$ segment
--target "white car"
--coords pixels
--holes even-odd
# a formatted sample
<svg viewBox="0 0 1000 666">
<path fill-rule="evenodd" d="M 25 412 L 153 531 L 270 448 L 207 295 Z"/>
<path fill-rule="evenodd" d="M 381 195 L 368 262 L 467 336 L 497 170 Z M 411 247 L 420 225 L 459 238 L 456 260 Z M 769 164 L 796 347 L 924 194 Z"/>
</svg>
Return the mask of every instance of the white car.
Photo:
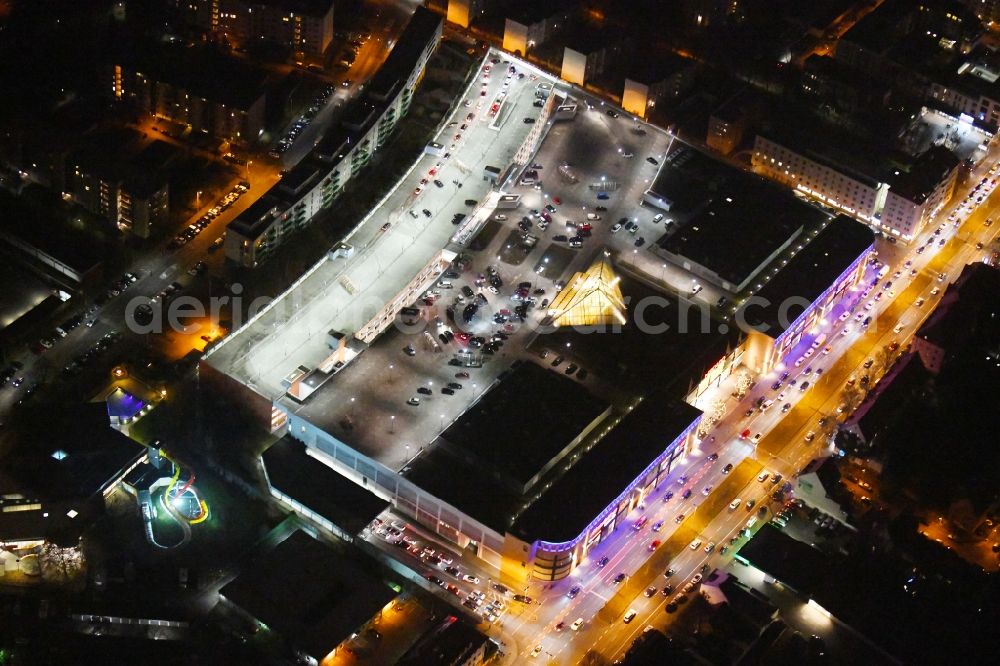
<svg viewBox="0 0 1000 666">
<path fill-rule="evenodd" d="M 543 649 L 541 645 L 537 645 L 531 652 L 529 657 L 534 658 L 536 657 L 541 653 Z"/>
<path fill-rule="evenodd" d="M 478 577 L 470 574 L 463 575 L 463 580 L 470 583 L 475 584 L 479 584 L 480 580 Z"/>
<path fill-rule="evenodd" d="M 732 511 L 736 510 L 741 504 L 742 502 L 743 501 L 739 498 L 735 498 L 729 505 L 729 510 Z"/>
<path fill-rule="evenodd" d="M 577 631 L 581 628 L 585 620 L 581 617 L 575 620 L 571 625 L 571 630 Z"/>
<path fill-rule="evenodd" d="M 762 483 L 766 481 L 769 476 L 769 472 L 765 471 L 763 471 L 758 475 L 757 480 Z"/>
<path fill-rule="evenodd" d="M 894 327 L 893 332 L 893 333 L 897 334 L 901 333 L 901 332 L 905 326 L 905 324 L 901 322 Z"/>
<path fill-rule="evenodd" d="M 692 541 L 689 547 L 693 551 L 698 549 L 703 544 L 702 540 L 698 539 L 694 539 L 696 540 Z"/>
</svg>

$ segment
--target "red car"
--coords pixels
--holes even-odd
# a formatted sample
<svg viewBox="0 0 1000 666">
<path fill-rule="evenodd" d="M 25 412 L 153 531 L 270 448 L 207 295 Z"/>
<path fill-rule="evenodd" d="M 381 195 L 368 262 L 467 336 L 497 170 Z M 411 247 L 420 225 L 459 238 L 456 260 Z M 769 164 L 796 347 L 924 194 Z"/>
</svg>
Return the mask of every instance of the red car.
<svg viewBox="0 0 1000 666">
<path fill-rule="evenodd" d="M 650 552 L 654 551 L 660 546 L 661 542 L 660 540 L 654 540 L 648 545 L 648 549 Z"/>
<path fill-rule="evenodd" d="M 561 205 L 562 202 L 560 198 L 558 197 L 553 197 L 552 200 L 555 205 Z"/>
<path fill-rule="evenodd" d="M 747 440 L 750 435 L 750 429 L 746 429 L 740 433 L 739 437 L 742 439 Z"/>
<path fill-rule="evenodd" d="M 578 225 L 577 228 L 580 231 L 591 231 L 592 229 L 592 225 L 588 223 L 585 223 Z"/>
</svg>

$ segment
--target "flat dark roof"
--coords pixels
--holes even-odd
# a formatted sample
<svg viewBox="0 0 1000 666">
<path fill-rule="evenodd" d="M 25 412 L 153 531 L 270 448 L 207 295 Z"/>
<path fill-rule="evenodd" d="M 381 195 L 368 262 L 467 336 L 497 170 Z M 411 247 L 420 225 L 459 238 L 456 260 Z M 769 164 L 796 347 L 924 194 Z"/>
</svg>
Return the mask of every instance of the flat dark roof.
<svg viewBox="0 0 1000 666">
<path fill-rule="evenodd" d="M 482 648 L 488 638 L 467 622 L 454 615 L 449 615 L 415 644 L 395 663 L 399 666 L 451 666 L 455 664 L 466 664 L 475 653 Z"/>
<path fill-rule="evenodd" d="M 52 414 L 46 431 L 20 435 L 12 451 L 3 461 L 2 466 L 9 477 L 17 481 L 23 489 L 21 493 L 41 500 L 56 501 L 90 497 L 104 490 L 109 483 L 146 452 L 146 448 L 115 429 L 111 428 L 106 404 L 102 402 L 61 405 L 59 414 Z"/>
<path fill-rule="evenodd" d="M 367 622 L 397 596 L 373 561 L 360 561 L 357 555 L 344 548 L 334 548 L 317 541 L 298 529 L 279 545 L 250 562 L 236 578 L 221 588 L 219 593 L 254 617 L 281 633 L 287 640 L 318 660 L 322 659 L 334 648 Z"/>
<path fill-rule="evenodd" d="M 391 94 L 392 89 L 402 80 L 409 76 L 420 55 L 437 32 L 441 29 L 443 21 L 442 17 L 422 6 L 418 6 L 400 37 L 380 68 L 367 85 L 367 94 L 385 97 Z"/>
<path fill-rule="evenodd" d="M 351 535 L 356 535 L 388 506 L 388 502 L 353 482 L 320 461 L 307 454 L 304 444 L 287 435 L 261 454 L 268 480 L 272 487 L 289 496 Z"/>
<path fill-rule="evenodd" d="M 472 462 L 455 454 L 446 448 L 441 446 L 428 449 L 414 460 L 403 473 L 406 478 L 433 496 L 447 503 L 501 535 L 509 529 L 515 510 L 524 502 L 521 495 L 488 474 L 483 474 L 482 469 Z"/>
<path fill-rule="evenodd" d="M 959 158 L 948 149 L 942 146 L 933 146 L 920 155 L 914 162 L 908 171 L 902 171 L 891 179 L 891 191 L 919 205 L 923 203 L 939 184 L 945 180 L 951 172 L 955 170 L 960 163 Z"/>
<path fill-rule="evenodd" d="M 283 175 L 281 179 L 277 184 L 279 188 L 297 199 L 301 197 L 303 188 L 306 184 L 311 184 L 318 179 L 319 168 L 314 164 L 307 160 L 301 162 L 287 173 Z"/>
<path fill-rule="evenodd" d="M 265 95 L 264 84 L 267 76 L 264 71 L 241 60 L 222 55 L 207 48 L 191 48 L 175 45 L 144 46 L 141 51 L 126 56 L 119 61 L 151 78 L 171 84 L 197 96 L 243 110 L 247 109 Z"/>
<path fill-rule="evenodd" d="M 997 329 L 1000 319 L 1000 270 L 981 262 L 977 262 L 965 267 L 957 280 L 948 287 L 939 306 L 915 334 L 919 337 L 952 353 L 971 342 L 977 345 L 989 346 L 991 340 L 995 346 Z"/>
<path fill-rule="evenodd" d="M 256 238 L 275 218 L 271 211 L 276 208 L 281 214 L 291 205 L 280 191 L 280 182 L 273 186 L 259 199 L 241 213 L 227 225 L 227 229 L 234 230 L 248 238 Z"/>
<path fill-rule="evenodd" d="M 669 192 L 668 197 L 683 198 L 687 206 L 696 210 L 674 233 L 658 239 L 657 244 L 666 251 L 684 257 L 712 271 L 730 283 L 742 284 L 765 262 L 806 228 L 820 224 L 827 216 L 824 212 L 801 201 L 787 191 L 758 177 L 714 161 L 691 148 L 685 147 L 668 157 L 653 186 L 654 193 Z"/>
<path fill-rule="evenodd" d="M 800 593 L 807 594 L 819 588 L 826 577 L 836 571 L 835 562 L 830 555 L 791 537 L 767 523 L 739 551 L 739 556 L 747 560 L 754 566 L 786 583 Z"/>
<path fill-rule="evenodd" d="M 787 300 L 793 298 L 802 299 L 811 304 L 833 285 L 848 267 L 874 244 L 874 234 L 867 226 L 844 215 L 839 215 L 831 221 L 794 256 L 755 295 L 754 301 L 745 306 L 743 313 L 746 323 L 752 326 L 762 325 L 767 327 L 766 333 L 774 338 L 781 334 L 806 308 L 797 305 L 790 307 L 780 316 Z"/>
<path fill-rule="evenodd" d="M 515 519 L 510 531 L 523 540 L 531 542 L 539 539 L 555 543 L 565 542 L 575 538 L 617 497 L 679 436 L 689 427 L 702 412 L 689 404 L 658 392 L 649 395 L 629 413 L 585 455 L 563 475 L 554 481 L 548 489 Z"/>
<path fill-rule="evenodd" d="M 286 11 L 313 17 L 323 17 L 333 8 L 334 4 L 333 0 L 264 0 L 263 4 L 277 7 Z"/>
<path fill-rule="evenodd" d="M 505 16 L 510 19 L 528 27 L 540 22 L 569 11 L 574 13 L 578 4 L 577 0 L 552 0 L 542 3 L 530 0 L 526 2 L 518 2 L 514 7 L 508 7 L 505 11 Z"/>
<path fill-rule="evenodd" d="M 659 51 L 656 57 L 638 60 L 632 63 L 627 78 L 640 83 L 651 85 L 659 83 L 681 71 L 696 64 L 695 60 L 666 51 Z"/>
<path fill-rule="evenodd" d="M 607 409 L 607 405 L 589 393 L 580 382 L 531 362 L 522 362 L 512 369 L 442 433 L 439 443 L 450 448 L 458 455 L 469 459 L 482 469 L 482 473 L 491 475 L 516 490 L 526 490 L 525 485 Z"/>
<path fill-rule="evenodd" d="M 802 113 L 790 112 L 780 114 L 759 131 L 759 135 L 815 162 L 845 174 L 869 187 L 874 187 L 882 182 L 887 182 L 891 173 L 888 163 L 880 158 L 882 151 L 876 146 L 829 124 Z"/>
</svg>

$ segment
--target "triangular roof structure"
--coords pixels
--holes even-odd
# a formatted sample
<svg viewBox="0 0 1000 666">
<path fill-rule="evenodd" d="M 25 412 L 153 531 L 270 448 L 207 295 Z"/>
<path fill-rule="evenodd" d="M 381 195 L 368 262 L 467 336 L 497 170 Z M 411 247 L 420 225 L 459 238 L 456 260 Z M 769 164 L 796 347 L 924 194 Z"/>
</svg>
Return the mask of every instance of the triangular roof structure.
<svg viewBox="0 0 1000 666">
<path fill-rule="evenodd" d="M 626 309 L 623 297 L 619 287 L 620 278 L 614 274 L 611 265 L 610 254 L 605 250 L 586 271 L 576 273 L 566 286 L 556 297 L 550 305 L 548 310 L 553 319 L 552 324 L 557 327 L 576 326 L 594 326 L 621 325 L 626 322 Z"/>
</svg>

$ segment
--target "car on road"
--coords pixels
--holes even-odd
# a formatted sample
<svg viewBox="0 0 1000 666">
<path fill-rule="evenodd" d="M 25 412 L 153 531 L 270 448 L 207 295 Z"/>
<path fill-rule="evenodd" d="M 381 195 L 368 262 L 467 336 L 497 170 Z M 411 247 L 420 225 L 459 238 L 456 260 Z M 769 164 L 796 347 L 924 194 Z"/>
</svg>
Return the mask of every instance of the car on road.
<svg viewBox="0 0 1000 666">
<path fill-rule="evenodd" d="M 582 627 L 584 623 L 584 618 L 580 617 L 573 622 L 570 627 L 572 630 L 577 631 Z"/>
<path fill-rule="evenodd" d="M 417 397 L 415 396 L 410 398 L 407 402 L 408 405 L 413 406 L 419 406 L 421 400 Z"/>
<path fill-rule="evenodd" d="M 609 557 L 607 556 L 603 556 L 598 562 L 598 568 L 602 568 L 607 565 L 609 561 Z"/>
<path fill-rule="evenodd" d="M 703 488 L 702 493 L 704 496 L 708 496 L 711 492 L 713 488 L 713 486 L 712 485 L 708 485 Z"/>
<path fill-rule="evenodd" d="M 716 544 L 714 541 L 710 542 L 705 546 L 704 551 L 706 554 L 710 554 L 715 550 Z"/>
<path fill-rule="evenodd" d="M 648 546 L 648 550 L 651 552 L 655 551 L 655 550 L 660 546 L 661 542 L 660 540 L 652 540 Z"/>
<path fill-rule="evenodd" d="M 752 441 L 756 444 L 760 442 L 763 436 L 762 432 L 758 432 L 752 437 Z"/>
<path fill-rule="evenodd" d="M 688 547 L 692 550 L 697 550 L 702 544 L 703 543 L 701 539 L 694 539 Z"/>
<path fill-rule="evenodd" d="M 723 468 L 722 473 L 724 474 L 728 474 L 733 469 L 733 465 L 734 464 L 730 463 Z"/>
<path fill-rule="evenodd" d="M 532 658 L 536 657 L 540 654 L 541 654 L 543 648 L 542 645 L 537 645 L 531 652 L 529 656 Z"/>
<path fill-rule="evenodd" d="M 623 617 L 623 623 L 628 624 L 633 621 L 637 614 L 636 610 L 630 607 Z M 647 594 L 648 597 L 653 595 Z M 651 588 L 655 592 L 655 588 Z"/>
<path fill-rule="evenodd" d="M 692 489 L 688 488 L 683 491 L 682 495 L 682 499 L 688 499 L 692 494 Z"/>
<path fill-rule="evenodd" d="M 767 480 L 769 476 L 769 472 L 765 471 L 763 471 L 758 475 L 757 479 L 759 483 L 760 482 L 762 483 Z"/>
<path fill-rule="evenodd" d="M 627 573 L 622 572 L 617 574 L 613 580 L 613 584 L 620 584 L 627 579 Z"/>
<path fill-rule="evenodd" d="M 651 529 L 654 532 L 659 532 L 662 527 L 665 521 L 661 520 L 654 523 L 654 524 Z"/>
<path fill-rule="evenodd" d="M 675 523 L 679 524 L 683 522 L 685 519 L 685 515 L 683 514 L 679 514 L 675 519 Z"/>
<path fill-rule="evenodd" d="M 575 585 L 571 587 L 567 594 L 568 598 L 572 599 L 579 595 L 581 589 L 581 585 Z"/>
<path fill-rule="evenodd" d="M 729 505 L 729 510 L 732 511 L 736 510 L 740 505 L 742 501 L 740 498 L 735 498 Z"/>
<path fill-rule="evenodd" d="M 467 574 L 463 576 L 463 580 L 472 584 L 477 585 L 479 584 L 480 580 L 477 576 L 471 574 Z"/>
<path fill-rule="evenodd" d="M 739 434 L 739 438 L 744 440 L 748 439 L 751 433 L 751 429 L 745 429 Z M 750 408 L 745 416 L 750 416 L 754 410 Z"/>
</svg>

